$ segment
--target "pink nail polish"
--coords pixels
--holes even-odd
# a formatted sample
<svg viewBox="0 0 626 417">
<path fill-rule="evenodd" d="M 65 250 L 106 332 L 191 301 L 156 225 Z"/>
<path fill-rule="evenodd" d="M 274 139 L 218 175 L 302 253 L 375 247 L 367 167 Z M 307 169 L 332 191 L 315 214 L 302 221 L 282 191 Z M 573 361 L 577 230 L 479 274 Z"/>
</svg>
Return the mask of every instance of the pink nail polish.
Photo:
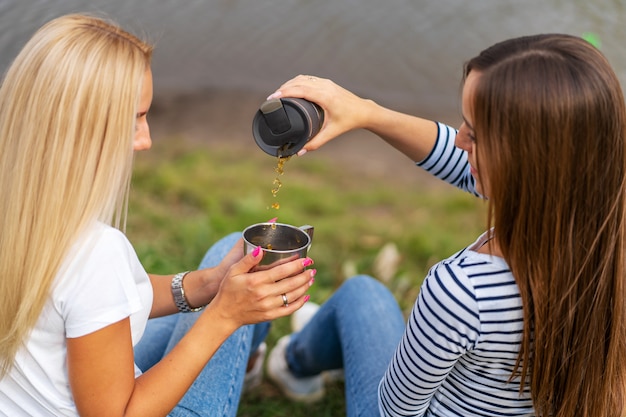
<svg viewBox="0 0 626 417">
<path fill-rule="evenodd" d="M 310 288 L 311 285 L 312 286 L 315 281 L 314 277 L 313 279 L 312 277 L 308 284 Z"/>
<path fill-rule="evenodd" d="M 253 257 L 257 257 L 260 254 L 261 250 L 261 246 L 257 246 L 253 251 L 252 253 Z"/>
<path fill-rule="evenodd" d="M 304 301 L 305 303 L 309 301 L 310 297 L 311 296 L 307 295 L 304 297 Z"/>
<path fill-rule="evenodd" d="M 277 217 L 275 217 L 269 220 L 268 219 L 268 223 L 275 223 L 277 221 Z"/>
<path fill-rule="evenodd" d="M 313 264 L 313 260 L 312 259 L 307 257 L 308 258 L 305 258 L 302 262 L 303 266 L 306 267 L 312 264 Z"/>
</svg>

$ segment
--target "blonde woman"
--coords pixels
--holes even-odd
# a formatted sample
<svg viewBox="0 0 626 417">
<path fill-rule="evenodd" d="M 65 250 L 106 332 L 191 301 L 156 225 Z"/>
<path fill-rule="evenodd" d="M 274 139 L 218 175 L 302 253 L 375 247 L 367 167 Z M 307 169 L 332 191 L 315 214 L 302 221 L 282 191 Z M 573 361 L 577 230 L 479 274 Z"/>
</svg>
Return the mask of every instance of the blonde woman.
<svg viewBox="0 0 626 417">
<path fill-rule="evenodd" d="M 474 243 L 434 265 L 427 275 L 406 325 L 393 298 L 381 284 L 368 277 L 351 278 L 327 301 L 301 330 L 280 340 L 268 358 L 268 373 L 291 399 L 318 399 L 323 391 L 320 372 L 344 367 L 348 416 L 481 416 L 624 417 L 626 386 L 626 257 L 626 111 L 621 86 L 604 55 L 582 38 L 561 34 L 548 34 L 510 39 L 487 48 L 465 65 L 461 108 L 464 121 L 458 129 L 390 110 L 361 98 L 327 80 L 303 75 L 287 82 L 272 97 L 303 97 L 319 104 L 325 109 L 325 125 L 303 150 L 312 151 L 343 133 L 360 127 L 372 131 L 433 175 L 464 190 L 488 198 L 488 228 Z"/>
<path fill-rule="evenodd" d="M 54 19 L 38 30 L 15 59 L 0 88 L 0 293 L 0 416 L 108 416 L 235 415 L 254 327 L 243 325 L 263 322 L 292 313 L 304 304 L 314 271 L 304 269 L 312 260 L 300 259 L 263 272 L 250 272 L 263 256 L 259 249 L 244 257 L 240 240 L 231 236 L 209 253 L 201 270 L 167 276 L 147 275 L 125 235 L 116 227 L 123 227 L 134 151 L 151 148 L 147 115 L 152 100 L 151 45 L 101 18 L 75 14 Z M 198 312 L 183 315 L 186 331 L 169 339 L 164 357 L 143 374 L 134 364 L 133 346 L 141 339 L 148 318 L 192 311 Z M 222 366 L 206 366 L 225 341 L 234 354 L 222 354 Z M 223 388 L 211 396 L 202 391 L 208 379 Z M 284 306 L 282 294 L 289 298 L 289 306 Z"/>
</svg>

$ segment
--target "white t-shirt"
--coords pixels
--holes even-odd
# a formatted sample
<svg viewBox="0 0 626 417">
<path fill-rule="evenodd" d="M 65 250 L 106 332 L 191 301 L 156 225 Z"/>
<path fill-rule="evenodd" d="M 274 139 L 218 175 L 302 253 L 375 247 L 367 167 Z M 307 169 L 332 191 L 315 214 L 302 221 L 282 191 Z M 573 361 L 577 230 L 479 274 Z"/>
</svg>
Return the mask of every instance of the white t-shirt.
<svg viewBox="0 0 626 417">
<path fill-rule="evenodd" d="M 66 338 L 74 338 L 87 335 L 130 316 L 133 346 L 137 343 L 143 334 L 151 308 L 153 295 L 149 278 L 129 241 L 121 231 L 100 223 L 93 226 L 71 251 L 55 281 L 51 296 L 24 347 L 18 352 L 13 369 L 0 382 L 0 415 L 13 417 L 20 416 L 78 416 L 69 384 L 66 360 Z M 140 374 L 139 369 L 135 367 L 136 376 Z"/>
</svg>

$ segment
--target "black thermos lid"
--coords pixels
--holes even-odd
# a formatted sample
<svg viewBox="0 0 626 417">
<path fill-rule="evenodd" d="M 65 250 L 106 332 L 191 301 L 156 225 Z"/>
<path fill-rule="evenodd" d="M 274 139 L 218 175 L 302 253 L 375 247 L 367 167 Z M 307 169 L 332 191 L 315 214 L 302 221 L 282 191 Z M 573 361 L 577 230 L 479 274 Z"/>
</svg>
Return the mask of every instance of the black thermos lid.
<svg viewBox="0 0 626 417">
<path fill-rule="evenodd" d="M 291 156 L 296 153 L 314 136 L 318 133 L 323 123 L 323 110 L 316 104 L 300 98 L 282 98 L 265 101 L 260 107 L 253 120 L 253 136 L 258 146 L 269 155 L 283 157 Z"/>
</svg>

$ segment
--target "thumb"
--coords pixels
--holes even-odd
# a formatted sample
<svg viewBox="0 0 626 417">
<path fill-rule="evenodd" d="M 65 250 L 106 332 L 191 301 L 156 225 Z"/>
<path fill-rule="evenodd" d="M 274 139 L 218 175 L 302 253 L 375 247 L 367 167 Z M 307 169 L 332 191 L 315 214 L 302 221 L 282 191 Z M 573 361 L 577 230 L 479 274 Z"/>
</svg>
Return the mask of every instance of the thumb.
<svg viewBox="0 0 626 417">
<path fill-rule="evenodd" d="M 253 268 L 259 264 L 263 257 L 263 251 L 260 245 L 256 247 L 256 248 L 243 257 L 240 261 L 233 265 L 232 270 L 235 275 L 250 272 Z"/>
<path fill-rule="evenodd" d="M 324 125 L 316 135 L 308 141 L 300 152 L 298 152 L 298 156 L 301 156 L 308 151 L 314 151 L 320 148 L 324 145 L 342 134 L 346 133 L 346 130 L 334 124 L 329 121 L 325 121 Z"/>
</svg>

